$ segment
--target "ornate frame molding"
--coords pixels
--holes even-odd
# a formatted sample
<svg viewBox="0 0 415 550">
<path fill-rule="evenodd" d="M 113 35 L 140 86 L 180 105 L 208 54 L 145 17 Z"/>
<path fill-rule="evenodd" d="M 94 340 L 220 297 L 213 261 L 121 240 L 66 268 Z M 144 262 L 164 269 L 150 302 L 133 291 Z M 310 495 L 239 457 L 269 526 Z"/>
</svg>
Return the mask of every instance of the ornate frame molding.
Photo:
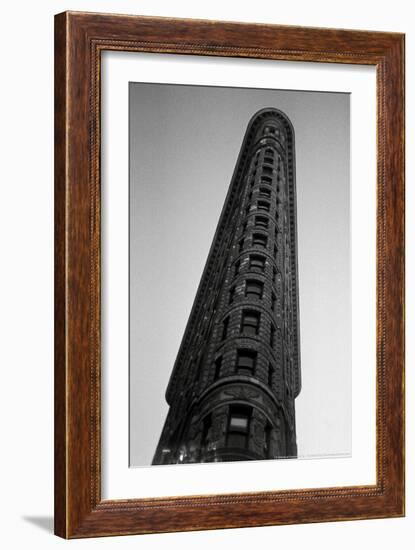
<svg viewBox="0 0 415 550">
<path fill-rule="evenodd" d="M 55 533 L 67 538 L 297 523 L 403 516 L 404 509 L 404 34 L 265 25 L 119 15 L 66 12 L 55 17 L 55 417 Z M 238 494 L 108 501 L 101 501 L 100 411 L 101 407 L 100 363 L 100 61 L 103 50 L 114 50 L 374 65 L 377 71 L 377 464 L 377 485 Z"/>
</svg>

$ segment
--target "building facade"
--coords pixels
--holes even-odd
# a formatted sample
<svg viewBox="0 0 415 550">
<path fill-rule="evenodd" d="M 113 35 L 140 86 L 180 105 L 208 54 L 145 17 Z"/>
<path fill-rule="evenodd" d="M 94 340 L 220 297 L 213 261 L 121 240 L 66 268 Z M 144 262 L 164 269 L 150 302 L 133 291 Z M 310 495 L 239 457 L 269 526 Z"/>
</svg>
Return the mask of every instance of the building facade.
<svg viewBox="0 0 415 550">
<path fill-rule="evenodd" d="M 275 108 L 266 108 L 256 113 L 249 123 L 209 254 L 166 393 L 169 410 L 152 464 L 167 464 L 286 458 L 296 458 L 297 451 L 294 402 L 301 389 L 299 335 L 294 129 L 285 114 Z"/>
</svg>

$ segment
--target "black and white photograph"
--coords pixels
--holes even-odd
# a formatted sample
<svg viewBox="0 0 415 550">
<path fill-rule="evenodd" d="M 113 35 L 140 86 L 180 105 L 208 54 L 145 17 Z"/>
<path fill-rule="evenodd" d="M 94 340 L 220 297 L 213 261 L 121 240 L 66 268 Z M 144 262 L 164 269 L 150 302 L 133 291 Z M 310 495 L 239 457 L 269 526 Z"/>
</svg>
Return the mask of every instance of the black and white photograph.
<svg viewBox="0 0 415 550">
<path fill-rule="evenodd" d="M 130 467 L 282 459 L 332 458 L 351 456 L 351 282 L 350 237 L 350 94 L 344 93 L 129 82 L 129 277 Z"/>
<path fill-rule="evenodd" d="M 415 535 L 414 417 L 415 365 L 415 244 L 415 162 L 411 152 L 415 146 L 415 41 L 413 3 L 401 0 L 374 3 L 349 0 L 344 7 L 326 0 L 286 2 L 79 0 L 14 1 L 2 3 L 1 170 L 1 362 L 4 373 L 0 402 L 2 424 L 1 547 L 7 550 L 59 550 L 70 543 L 85 550 L 252 550 L 256 548 L 339 550 L 411 548 Z"/>
</svg>

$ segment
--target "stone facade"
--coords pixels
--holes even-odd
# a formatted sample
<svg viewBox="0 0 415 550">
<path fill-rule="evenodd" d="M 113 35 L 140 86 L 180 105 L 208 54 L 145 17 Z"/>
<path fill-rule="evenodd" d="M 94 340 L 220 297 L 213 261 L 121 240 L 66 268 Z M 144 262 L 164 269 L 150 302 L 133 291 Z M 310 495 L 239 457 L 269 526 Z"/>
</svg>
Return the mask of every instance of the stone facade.
<svg viewBox="0 0 415 550">
<path fill-rule="evenodd" d="M 301 389 L 299 335 L 295 181 L 294 135 L 292 124 L 281 111 L 267 107 L 255 114 L 248 126 L 228 193 L 166 393 L 166 398 L 170 407 L 152 464 L 167 464 L 297 457 L 294 401 Z"/>
</svg>

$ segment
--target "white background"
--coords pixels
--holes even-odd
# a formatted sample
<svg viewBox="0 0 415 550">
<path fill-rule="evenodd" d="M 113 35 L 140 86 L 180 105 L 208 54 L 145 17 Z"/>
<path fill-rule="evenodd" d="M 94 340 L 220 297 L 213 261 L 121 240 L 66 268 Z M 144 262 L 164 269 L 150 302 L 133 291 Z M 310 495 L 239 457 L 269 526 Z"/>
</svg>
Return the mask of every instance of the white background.
<svg viewBox="0 0 415 550">
<path fill-rule="evenodd" d="M 327 487 L 339 485 L 369 485 L 375 483 L 374 423 L 375 357 L 375 212 L 376 155 L 375 150 L 375 72 L 373 68 L 267 61 L 259 63 L 248 60 L 214 60 L 191 56 L 173 56 L 112 52 L 103 57 L 102 145 L 103 209 L 102 214 L 103 232 L 103 372 L 102 376 L 103 398 L 102 417 L 103 439 L 103 498 L 132 498 L 136 497 L 243 492 L 308 487 Z M 171 465 L 158 468 L 128 468 L 128 302 L 128 82 L 139 79 L 151 82 L 158 78 L 166 82 L 198 83 L 247 87 L 254 85 L 270 89 L 281 83 L 289 90 L 312 89 L 351 92 L 350 124 L 353 129 L 351 141 L 350 210 L 352 216 L 350 282 L 352 289 L 352 350 L 351 358 L 352 374 L 343 362 L 337 367 L 351 374 L 352 412 L 352 456 L 337 458 L 320 451 L 326 460 L 273 461 L 209 464 L 194 466 Z M 305 333 L 313 332 L 312 322 L 307 324 L 308 296 L 316 292 L 315 278 L 309 288 L 300 264 L 300 311 L 303 388 L 296 403 L 297 439 L 301 440 L 301 428 L 311 431 L 315 440 L 319 439 L 327 415 L 335 416 L 321 396 L 307 402 L 306 408 L 322 407 L 325 414 L 317 418 L 307 410 L 308 420 L 320 425 L 318 429 L 305 426 L 302 401 L 307 394 L 307 371 L 313 371 L 312 356 L 307 354 Z M 305 266 L 310 248 L 317 259 L 317 248 L 301 236 L 309 218 L 308 235 L 319 225 L 304 209 L 306 190 L 303 180 L 313 181 L 313 161 L 309 161 L 307 176 L 302 175 L 302 165 L 297 159 L 298 250 Z M 281 107 L 296 127 L 296 154 L 301 157 L 301 127 L 286 106 Z M 328 315 L 332 324 L 338 313 L 323 306 L 313 315 Z M 319 334 L 312 338 L 318 345 L 318 369 L 324 369 Z M 332 362 L 343 349 L 338 341 L 331 354 Z M 324 186 L 330 185 L 330 163 L 326 164 Z M 321 274 L 318 279 L 331 299 L 330 288 Z M 312 196 L 306 202 L 316 205 L 310 210 L 324 212 Z M 336 263 L 337 256 L 327 241 L 325 248 Z M 336 232 L 325 214 L 325 231 Z M 330 384 L 331 395 L 340 405 L 341 397 L 335 397 L 336 387 Z M 320 322 L 319 327 L 327 335 L 332 329 Z M 143 385 L 153 376 L 154 358 L 150 370 Z M 349 209 L 342 206 L 347 212 L 336 216 L 349 218 Z M 342 379 L 343 390 L 347 393 L 347 379 Z M 201 171 L 210 172 L 201 162 L 198 166 Z M 327 392 L 320 378 L 320 393 Z M 337 209 L 335 204 L 329 207 L 331 216 Z M 313 184 L 313 191 L 317 196 L 319 184 Z M 349 185 L 336 174 L 340 185 Z M 136 366 L 131 364 L 130 375 L 134 376 Z M 343 329 L 343 338 L 347 341 L 348 329 Z M 326 442 L 331 441 L 327 433 L 321 438 Z M 315 155 L 322 159 L 325 153 L 316 151 Z M 319 259 L 319 269 L 324 265 L 324 259 Z M 131 418 L 130 430 L 137 426 Z M 160 146 L 157 153 L 166 158 Z M 165 299 L 164 306 L 169 310 L 169 302 Z M 341 420 L 335 426 L 341 431 Z M 336 242 L 341 247 L 343 242 L 338 238 Z M 346 283 L 341 282 L 339 294 Z M 153 331 L 157 324 L 150 321 Z M 237 114 L 240 105 L 231 112 Z M 191 245 L 185 249 L 191 255 Z M 307 101 L 301 98 L 302 108 Z M 343 408 L 350 413 L 344 401 Z M 323 196 L 329 201 L 328 192 Z"/>
<path fill-rule="evenodd" d="M 195 546 L 223 548 L 235 547 L 248 549 L 265 545 L 301 548 L 308 546 L 324 549 L 375 546 L 379 549 L 413 547 L 411 536 L 415 519 L 414 450 L 414 401 L 410 398 L 407 409 L 407 515 L 406 519 L 364 521 L 298 526 L 276 527 L 89 540 L 68 543 L 51 536 L 53 450 L 52 446 L 53 302 L 53 235 L 52 231 L 53 117 L 53 14 L 66 9 L 265 22 L 407 32 L 407 97 L 414 97 L 415 22 L 411 10 L 412 2 L 402 0 L 370 2 L 350 0 L 346 4 L 319 0 L 283 2 L 257 0 L 254 4 L 211 0 L 207 3 L 159 0 L 142 1 L 104 0 L 86 2 L 45 0 L 40 3 L 22 2 L 6 3 L 1 7 L 2 75 L 0 124 L 2 140 L 0 223 L 2 262 L 0 293 L 2 334 L 0 363 L 5 374 L 0 390 L 1 446 L 1 545 L 5 548 L 52 548 L 69 544 L 85 547 L 133 547 L 161 549 L 166 545 L 187 549 Z M 414 349 L 412 334 L 414 330 L 415 295 L 411 282 L 415 276 L 414 246 L 408 237 L 415 234 L 414 210 L 415 198 L 413 189 L 414 161 L 410 156 L 407 160 L 407 229 L 408 239 L 407 262 L 407 395 L 413 395 L 415 388 L 413 371 Z M 407 102 L 407 152 L 414 150 L 415 121 L 413 103 Z"/>
</svg>

